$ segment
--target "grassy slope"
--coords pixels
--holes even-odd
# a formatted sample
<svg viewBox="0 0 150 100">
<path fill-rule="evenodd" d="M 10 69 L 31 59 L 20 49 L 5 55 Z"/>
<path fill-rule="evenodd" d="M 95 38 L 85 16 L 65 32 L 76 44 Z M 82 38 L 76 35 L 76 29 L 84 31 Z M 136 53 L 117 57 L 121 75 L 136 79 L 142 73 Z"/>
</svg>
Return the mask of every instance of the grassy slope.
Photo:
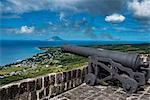
<svg viewBox="0 0 150 100">
<path fill-rule="evenodd" d="M 26 70 L 27 70 L 27 72 L 23 74 L 19 75 L 10 76 L 6 78 L 0 79 L 0 85 L 2 85 L 15 81 L 27 78 L 34 77 L 42 75 L 49 73 L 55 72 L 59 72 L 73 69 L 74 68 L 80 67 L 87 64 L 87 58 L 85 58 L 71 54 L 67 54 L 61 53 L 60 52 L 56 53 L 56 52 L 60 50 L 57 48 L 52 48 L 48 47 L 50 48 L 45 52 L 55 52 L 54 62 L 57 61 L 59 62 L 52 64 L 51 63 L 51 67 L 45 67 L 45 65 L 41 64 L 35 69 L 34 69 L 31 67 L 10 67 L 4 68 L 0 70 L 0 74 L 3 75 L 7 74 L 11 72 Z M 133 45 L 103 45 L 89 46 L 92 47 L 97 48 L 101 48 L 106 49 L 119 51 L 133 53 L 150 53 L 150 45 L 148 44 L 137 44 Z"/>
</svg>

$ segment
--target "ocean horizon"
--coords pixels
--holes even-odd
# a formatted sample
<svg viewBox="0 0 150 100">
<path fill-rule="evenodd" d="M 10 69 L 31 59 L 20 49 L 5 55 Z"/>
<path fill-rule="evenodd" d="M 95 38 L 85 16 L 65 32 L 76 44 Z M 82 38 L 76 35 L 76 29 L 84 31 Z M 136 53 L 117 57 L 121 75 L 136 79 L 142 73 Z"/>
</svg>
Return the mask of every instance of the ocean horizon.
<svg viewBox="0 0 150 100">
<path fill-rule="evenodd" d="M 79 40 L 62 41 L 46 41 L 30 40 L 0 40 L 0 66 L 3 66 L 8 64 L 15 63 L 18 61 L 32 57 L 32 56 L 38 54 L 36 53 L 40 53 L 44 51 L 38 49 L 38 47 L 54 47 L 64 45 L 84 45 L 82 46 L 87 45 L 99 45 L 116 44 L 141 44 L 150 43 L 150 42 L 138 41 L 91 41 L 85 40 L 87 41 Z"/>
</svg>

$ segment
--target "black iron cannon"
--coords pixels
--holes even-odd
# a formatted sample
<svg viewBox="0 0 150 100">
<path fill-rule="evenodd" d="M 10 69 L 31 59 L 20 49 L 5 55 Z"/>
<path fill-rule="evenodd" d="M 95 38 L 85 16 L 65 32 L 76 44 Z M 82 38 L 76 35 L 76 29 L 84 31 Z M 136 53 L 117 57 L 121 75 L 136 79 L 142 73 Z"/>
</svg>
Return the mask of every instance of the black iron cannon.
<svg viewBox="0 0 150 100">
<path fill-rule="evenodd" d="M 144 85 L 150 77 L 150 72 L 149 63 L 147 62 L 143 62 L 140 58 L 139 54 L 132 54 L 115 51 L 101 49 L 97 49 L 85 47 L 73 46 L 65 45 L 61 47 L 62 52 L 71 53 L 86 57 L 90 58 L 89 59 L 88 69 L 88 73 L 85 77 L 85 82 L 90 85 L 96 85 L 106 81 L 114 80 L 118 80 L 121 83 L 124 90 L 129 93 L 132 93 L 136 91 Z"/>
</svg>

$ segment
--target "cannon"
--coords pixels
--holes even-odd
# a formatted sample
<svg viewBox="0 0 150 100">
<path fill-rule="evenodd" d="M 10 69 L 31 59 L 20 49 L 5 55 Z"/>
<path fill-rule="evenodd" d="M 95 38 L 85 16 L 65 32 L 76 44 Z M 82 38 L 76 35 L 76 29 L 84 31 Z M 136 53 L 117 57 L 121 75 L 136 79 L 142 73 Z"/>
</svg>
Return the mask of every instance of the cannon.
<svg viewBox="0 0 150 100">
<path fill-rule="evenodd" d="M 123 88 L 123 90 L 127 92 L 127 93 L 131 93 L 135 92 L 140 89 L 146 84 L 150 77 L 150 73 L 149 62 L 143 62 L 139 55 L 140 54 L 134 54 L 121 52 L 109 50 L 99 49 L 91 48 L 87 47 L 73 46 L 65 45 L 61 47 L 62 52 L 66 53 L 70 53 L 78 55 L 89 58 L 88 68 L 88 72 L 85 76 L 85 83 L 92 86 L 95 85 L 101 84 L 104 82 L 114 82 L 114 84 L 117 80 L 120 83 Z"/>
</svg>

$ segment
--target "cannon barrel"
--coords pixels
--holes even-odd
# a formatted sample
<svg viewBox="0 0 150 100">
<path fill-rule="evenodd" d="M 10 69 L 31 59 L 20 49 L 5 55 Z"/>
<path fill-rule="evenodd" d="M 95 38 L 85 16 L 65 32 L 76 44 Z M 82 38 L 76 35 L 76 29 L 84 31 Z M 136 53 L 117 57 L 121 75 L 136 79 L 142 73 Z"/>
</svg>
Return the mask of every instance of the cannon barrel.
<svg viewBox="0 0 150 100">
<path fill-rule="evenodd" d="M 129 68 L 132 68 L 134 70 L 141 68 L 139 67 L 142 66 L 142 61 L 139 56 L 139 54 L 132 54 L 126 53 L 115 51 L 100 49 L 96 49 L 87 47 L 73 46 L 65 45 L 61 47 L 62 52 L 71 53 L 86 57 L 93 56 L 97 56 L 101 57 L 110 58 L 114 61 L 119 63 Z"/>
</svg>

